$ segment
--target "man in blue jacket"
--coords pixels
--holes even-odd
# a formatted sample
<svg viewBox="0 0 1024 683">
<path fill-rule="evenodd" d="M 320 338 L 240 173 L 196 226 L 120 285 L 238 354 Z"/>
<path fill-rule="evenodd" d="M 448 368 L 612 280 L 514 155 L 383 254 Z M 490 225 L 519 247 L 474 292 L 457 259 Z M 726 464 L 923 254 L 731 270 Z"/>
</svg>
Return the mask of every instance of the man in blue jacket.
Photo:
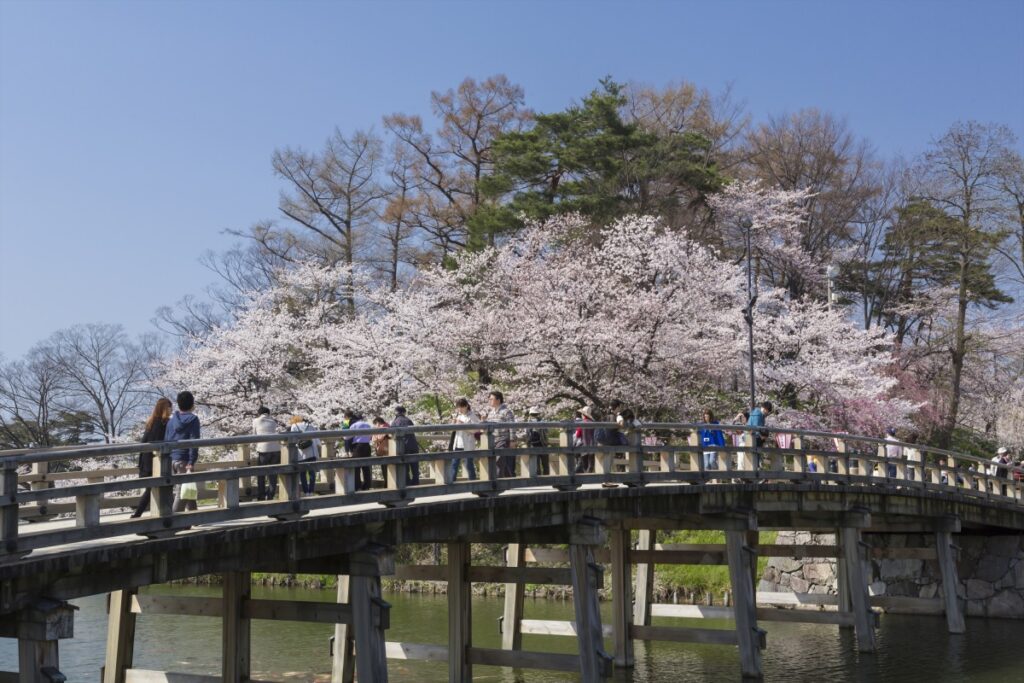
<svg viewBox="0 0 1024 683">
<path fill-rule="evenodd" d="M 724 433 L 719 429 L 705 428 L 699 430 L 699 434 L 703 457 L 705 470 L 718 470 L 718 455 L 719 449 L 725 448 L 725 442 Z M 703 416 L 703 421 L 705 425 L 719 424 L 711 410 L 705 410 Z M 725 457 L 729 457 L 727 453 Z"/>
<path fill-rule="evenodd" d="M 192 411 L 194 407 L 194 395 L 188 391 L 182 391 L 177 396 L 177 403 L 179 410 L 174 413 L 167 426 L 164 440 L 169 442 L 196 439 L 200 439 L 200 420 Z M 192 472 L 198 458 L 198 448 L 176 448 L 171 451 L 172 471 L 175 475 Z M 180 489 L 175 498 L 172 509 L 176 512 L 198 509 L 196 500 L 185 500 L 180 498 Z"/>
</svg>

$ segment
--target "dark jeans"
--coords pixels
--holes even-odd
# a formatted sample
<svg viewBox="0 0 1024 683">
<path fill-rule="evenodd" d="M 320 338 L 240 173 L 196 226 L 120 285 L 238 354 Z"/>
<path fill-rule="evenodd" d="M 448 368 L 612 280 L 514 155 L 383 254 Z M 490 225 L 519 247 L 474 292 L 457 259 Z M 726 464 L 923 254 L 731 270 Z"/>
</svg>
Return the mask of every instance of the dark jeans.
<svg viewBox="0 0 1024 683">
<path fill-rule="evenodd" d="M 140 478 L 151 477 L 153 473 L 153 453 L 140 453 L 139 468 L 139 474 Z M 131 517 L 140 517 L 150 508 L 151 493 L 151 489 L 146 488 L 143 492 L 137 505 Z"/>
<path fill-rule="evenodd" d="M 467 473 L 470 480 L 477 480 L 477 474 L 474 458 L 459 458 L 451 460 L 450 472 L 451 470 L 451 478 L 454 482 L 458 475 L 460 463 L 465 460 Z M 459 448 L 455 448 L 454 451 L 462 451 L 465 449 Z"/>
<path fill-rule="evenodd" d="M 595 470 L 595 454 L 592 453 L 588 454 L 583 454 L 578 457 L 576 466 L 575 473 L 579 474 L 584 473 L 593 473 Z"/>
<path fill-rule="evenodd" d="M 355 487 L 356 491 L 370 490 L 372 477 L 372 471 L 370 466 L 356 468 L 355 476 Z M 369 443 L 354 443 L 352 457 L 355 458 L 371 458 L 371 448 Z"/>
<path fill-rule="evenodd" d="M 273 500 L 277 498 L 278 476 L 273 474 L 264 476 L 257 476 L 257 500 Z M 261 466 L 281 464 L 281 451 L 272 451 L 270 452 L 259 452 L 257 455 L 257 464 Z M 267 480 L 269 477 L 269 491 L 267 487 Z"/>
<path fill-rule="evenodd" d="M 316 477 L 316 471 L 312 470 L 300 470 L 299 477 L 301 491 L 306 494 L 311 494 L 315 493 Z M 308 460 L 298 461 L 300 462 L 315 462 L 315 459 L 310 459 Z"/>
</svg>

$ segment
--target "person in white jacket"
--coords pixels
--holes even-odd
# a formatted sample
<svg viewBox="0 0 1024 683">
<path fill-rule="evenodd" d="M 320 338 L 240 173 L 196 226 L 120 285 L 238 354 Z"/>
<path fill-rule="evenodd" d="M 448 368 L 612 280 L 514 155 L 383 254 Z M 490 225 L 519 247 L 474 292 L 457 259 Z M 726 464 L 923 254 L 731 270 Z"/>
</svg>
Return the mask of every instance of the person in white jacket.
<svg viewBox="0 0 1024 683">
<path fill-rule="evenodd" d="M 257 417 L 252 421 L 254 435 L 269 435 L 278 434 L 282 431 L 281 426 L 270 414 L 270 409 L 262 405 L 257 412 Z M 281 464 L 281 456 L 280 443 L 276 441 L 268 441 L 256 444 L 257 464 L 261 466 Z M 278 476 L 273 474 L 268 477 L 262 476 L 257 476 L 257 499 L 263 501 L 276 499 Z"/>
<path fill-rule="evenodd" d="M 474 431 L 456 429 L 452 444 L 452 451 L 476 451 L 478 447 L 478 437 Z M 480 424 L 480 417 L 471 407 L 467 399 L 459 398 L 456 402 L 456 424 Z M 465 458 L 467 477 L 472 480 L 477 479 L 477 475 L 474 458 Z M 450 478 L 453 482 L 457 478 L 461 459 L 453 459 L 451 463 Z"/>
</svg>

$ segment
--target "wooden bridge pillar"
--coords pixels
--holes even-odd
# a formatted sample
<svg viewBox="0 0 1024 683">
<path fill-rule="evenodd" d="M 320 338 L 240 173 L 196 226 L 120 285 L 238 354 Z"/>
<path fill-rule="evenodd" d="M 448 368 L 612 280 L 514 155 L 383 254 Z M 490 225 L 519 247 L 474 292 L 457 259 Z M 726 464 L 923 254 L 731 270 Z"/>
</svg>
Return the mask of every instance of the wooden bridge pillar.
<svg viewBox="0 0 1024 683">
<path fill-rule="evenodd" d="M 865 574 L 860 529 L 852 527 L 843 527 L 840 531 L 847 590 L 854 615 L 856 639 L 859 652 L 871 653 L 875 651 L 874 620 L 870 606 L 868 588 L 868 578 Z"/>
<path fill-rule="evenodd" d="M 245 616 L 245 603 L 249 600 L 251 593 L 251 573 L 243 571 L 227 572 L 222 575 L 223 582 L 222 597 L 223 601 L 222 614 L 222 681 L 229 683 L 243 683 L 249 680 L 250 672 L 250 619 Z"/>
<path fill-rule="evenodd" d="M 448 632 L 449 668 L 449 683 L 469 683 L 472 679 L 472 665 L 469 659 L 469 652 L 472 645 L 471 612 L 471 585 L 469 577 L 470 561 L 470 544 L 465 542 L 450 542 L 448 546 L 448 586 L 447 591 L 449 628 Z"/>
<path fill-rule="evenodd" d="M 73 623 L 75 607 L 67 603 L 44 598 L 0 623 L 0 636 L 18 638 L 18 656 L 19 670 L 17 674 L 0 672 L 0 680 L 18 681 L 18 683 L 53 683 L 65 681 L 66 677 L 59 671 L 59 640 L 73 637 Z"/>
<path fill-rule="evenodd" d="M 390 547 L 374 544 L 350 556 L 350 603 L 352 607 L 356 674 L 359 681 L 372 681 L 376 683 L 387 683 L 388 677 L 384 631 L 390 627 L 390 604 L 381 598 L 381 574 L 394 574 L 394 553 Z"/>
<path fill-rule="evenodd" d="M 632 592 L 631 567 L 629 560 L 631 533 L 628 529 L 616 528 L 609 531 L 612 572 L 612 628 L 614 644 L 614 662 L 617 667 L 634 667 L 634 658 L 633 643 L 630 631 L 632 624 Z"/>
<path fill-rule="evenodd" d="M 735 623 L 740 656 L 741 671 L 742 677 L 759 679 L 763 677 L 760 647 L 761 633 L 757 626 L 755 588 L 752 578 L 752 571 L 756 569 L 756 551 L 745 543 L 748 532 L 740 530 L 726 530 L 726 551 L 733 594 Z"/>
<path fill-rule="evenodd" d="M 353 625 L 346 623 L 337 623 L 334 629 L 334 647 L 332 657 L 332 668 L 331 683 L 353 683 L 355 671 L 355 653 L 353 631 Z M 337 596 L 336 600 L 338 604 L 350 604 L 350 577 L 346 575 L 337 575 Z"/>
<path fill-rule="evenodd" d="M 604 541 L 603 527 L 595 520 L 584 519 L 572 530 L 569 548 L 570 570 L 573 589 L 573 598 L 580 663 L 581 680 L 585 683 L 593 683 L 610 675 L 612 657 L 605 653 L 603 645 L 603 630 L 600 616 L 598 590 L 603 586 L 603 568 L 594 561 L 593 546 Z"/>
<path fill-rule="evenodd" d="M 957 592 L 957 588 L 959 584 L 951 532 L 947 530 L 936 531 L 936 552 L 942 578 L 942 587 L 947 624 L 949 632 L 953 634 L 964 634 L 966 630 L 964 619 Z"/>
<path fill-rule="evenodd" d="M 847 614 L 852 613 L 852 606 L 845 558 L 842 549 L 842 534 L 841 529 L 836 528 L 835 533 L 836 544 L 839 550 L 837 554 L 836 566 L 837 572 L 837 586 L 838 612 Z M 842 622 L 838 625 L 840 629 L 854 629 L 853 622 Z"/>
<path fill-rule="evenodd" d="M 633 624 L 643 626 L 650 626 L 651 612 L 650 606 L 653 598 L 654 568 L 654 563 L 637 563 L 636 574 L 636 586 L 633 619 Z M 653 549 L 656 539 L 656 530 L 639 530 L 638 535 L 637 550 L 648 551 Z"/>
<path fill-rule="evenodd" d="M 522 623 L 524 607 L 524 583 L 520 581 L 505 584 L 505 598 L 504 613 L 502 621 L 502 650 L 522 650 Z M 525 565 L 525 545 L 521 543 L 511 543 L 506 550 L 506 566 L 511 567 L 521 567 Z"/>
<path fill-rule="evenodd" d="M 132 600 L 137 592 L 133 590 L 112 591 L 108 596 L 108 618 L 105 662 L 102 675 L 102 683 L 125 683 L 126 671 L 132 667 L 133 662 L 136 615 L 132 610 Z"/>
</svg>

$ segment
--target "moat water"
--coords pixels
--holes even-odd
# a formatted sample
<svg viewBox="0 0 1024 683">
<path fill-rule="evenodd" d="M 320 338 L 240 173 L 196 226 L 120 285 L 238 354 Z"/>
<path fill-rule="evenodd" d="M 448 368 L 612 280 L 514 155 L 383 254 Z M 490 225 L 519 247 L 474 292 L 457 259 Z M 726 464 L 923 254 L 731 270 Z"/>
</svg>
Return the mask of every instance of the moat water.
<svg viewBox="0 0 1024 683">
<path fill-rule="evenodd" d="M 966 635 L 949 636 L 943 617 L 884 615 L 877 633 L 879 651 L 869 656 L 855 653 L 852 631 L 831 626 L 776 623 L 760 624 L 768 632 L 768 648 L 763 652 L 765 680 L 816 683 L 908 681 L 1002 683 L 1024 680 L 1024 621 L 968 619 Z M 220 620 L 215 618 L 157 615 L 138 617 L 135 651 L 136 668 L 217 675 L 220 669 Z M 252 678 L 275 681 L 328 681 L 330 668 L 329 640 L 334 628 L 328 625 L 285 622 L 254 621 L 252 625 Z M 738 654 L 736 647 L 637 641 L 635 645 L 636 665 L 633 670 L 617 672 L 613 680 L 641 682 L 687 681 L 710 682 L 740 680 Z M 60 644 L 61 668 L 70 681 L 97 681 L 103 661 L 106 633 L 105 596 L 76 600 L 75 638 Z M 447 603 L 444 595 L 386 594 L 392 608 L 387 640 L 444 644 L 447 636 Z M 472 609 L 474 645 L 500 648 L 498 621 L 504 607 L 501 598 L 474 598 Z M 572 674 L 476 666 L 473 680 L 509 682 L 546 682 L 579 680 Z M 446 663 L 389 661 L 390 680 L 432 683 L 448 680 Z M 532 619 L 574 619 L 571 602 L 527 598 L 525 616 Z M 330 601 L 334 591 L 254 587 L 254 598 Z M 565 637 L 525 635 L 524 649 L 575 653 L 575 639 Z M 0 638 L 0 670 L 17 670 L 16 640 Z M 155 593 L 182 595 L 219 595 L 217 588 L 159 586 L 150 590 Z M 684 625 L 683 620 L 655 619 L 655 624 Z M 729 627 L 732 623 L 704 621 L 702 627 Z M 602 604 L 605 620 L 611 605 Z"/>
</svg>

